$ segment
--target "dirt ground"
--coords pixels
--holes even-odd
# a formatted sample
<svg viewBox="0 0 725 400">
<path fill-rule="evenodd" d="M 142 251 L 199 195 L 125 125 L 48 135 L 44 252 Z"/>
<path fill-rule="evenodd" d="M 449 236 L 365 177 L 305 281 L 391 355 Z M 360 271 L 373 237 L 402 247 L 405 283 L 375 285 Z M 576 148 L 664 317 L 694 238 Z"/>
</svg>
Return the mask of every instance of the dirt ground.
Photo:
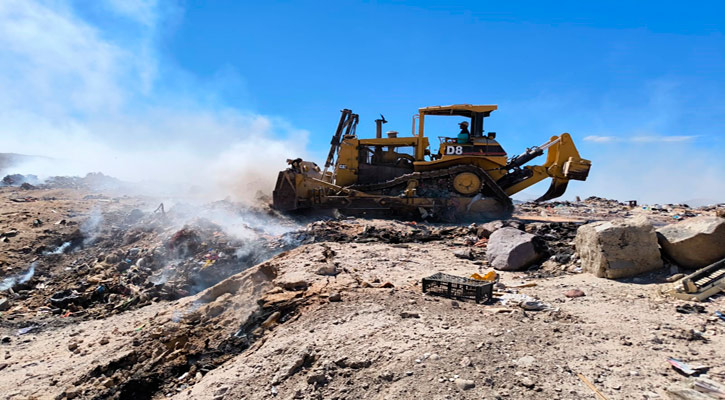
<svg viewBox="0 0 725 400">
<path fill-rule="evenodd" d="M 39 189 L 1 188 L 0 193 L 0 247 L 0 282 L 13 282 L 12 287 L 0 293 L 10 304 L 0 315 L 0 394 L 7 399 L 113 398 L 118 399 L 523 399 L 595 399 L 595 394 L 577 375 L 581 374 L 609 399 L 667 399 L 666 387 L 686 380 L 667 364 L 668 356 L 709 367 L 708 376 L 725 382 L 725 323 L 713 315 L 716 310 L 725 310 L 725 296 L 710 298 L 702 313 L 682 314 L 674 309 L 685 302 L 659 294 L 669 275 L 680 271 L 670 266 L 653 274 L 620 280 L 606 280 L 581 272 L 571 242 L 578 225 L 586 221 L 646 213 L 658 224 L 712 211 L 676 207 L 633 208 L 603 200 L 521 207 L 511 223 L 543 237 L 550 260 L 524 272 L 501 272 L 493 301 L 483 304 L 422 294 L 421 279 L 437 272 L 463 276 L 489 271 L 475 225 L 450 225 L 355 219 L 298 223 L 264 210 L 239 212 L 232 202 L 190 207 L 179 203 L 158 211 L 159 199 L 111 195 L 83 189 Z M 514 298 L 523 294 L 539 300 L 544 311 L 522 309 Z M 578 288 L 586 295 L 569 299 L 564 292 Z"/>
</svg>

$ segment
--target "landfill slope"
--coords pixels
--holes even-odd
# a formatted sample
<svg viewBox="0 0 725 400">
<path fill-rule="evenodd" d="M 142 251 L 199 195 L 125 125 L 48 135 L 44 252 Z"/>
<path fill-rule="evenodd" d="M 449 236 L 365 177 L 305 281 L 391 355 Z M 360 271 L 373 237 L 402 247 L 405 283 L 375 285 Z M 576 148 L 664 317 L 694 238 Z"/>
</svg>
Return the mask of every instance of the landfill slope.
<svg viewBox="0 0 725 400">
<path fill-rule="evenodd" d="M 585 377 L 611 399 L 666 398 L 665 387 L 686 380 L 666 363 L 669 356 L 708 366 L 711 377 L 725 377 L 721 351 L 725 344 L 725 323 L 711 315 L 725 306 L 722 295 L 703 304 L 705 313 L 679 314 L 674 308 L 688 303 L 660 295 L 659 290 L 674 271 L 669 268 L 627 279 L 606 280 L 582 272 L 573 247 L 573 235 L 583 221 L 644 213 L 662 223 L 687 214 L 712 214 L 712 209 L 632 208 L 602 199 L 549 205 L 524 205 L 510 224 L 540 237 L 545 258 L 527 271 L 501 272 L 495 302 L 486 304 L 422 294 L 421 278 L 440 272 L 461 276 L 489 272 L 482 227 L 355 219 L 295 223 L 264 209 L 248 211 L 231 202 L 160 209 L 157 199 L 106 194 L 84 188 L 46 188 L 29 190 L 2 187 L 2 232 L 16 231 L 3 245 L 2 279 L 20 277 L 35 263 L 34 275 L 0 294 L 10 300 L 0 319 L 0 391 L 5 398 L 226 399 L 387 399 L 410 398 L 453 399 L 507 398 L 578 399 L 595 397 L 577 374 Z M 537 300 L 541 307 L 524 309 L 514 300 L 523 297 Z M 585 296 L 566 297 L 575 288 Z"/>
</svg>

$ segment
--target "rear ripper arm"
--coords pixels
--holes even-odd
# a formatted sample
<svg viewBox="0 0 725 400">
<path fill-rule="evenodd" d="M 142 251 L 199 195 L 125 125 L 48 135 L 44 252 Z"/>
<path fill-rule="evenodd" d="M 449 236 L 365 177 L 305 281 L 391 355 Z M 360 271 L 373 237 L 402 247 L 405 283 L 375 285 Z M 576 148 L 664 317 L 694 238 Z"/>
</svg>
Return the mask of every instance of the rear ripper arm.
<svg viewBox="0 0 725 400">
<path fill-rule="evenodd" d="M 547 192 L 535 201 L 544 201 L 561 196 L 566 190 L 569 180 L 586 180 L 591 166 L 591 161 L 581 158 L 569 134 L 564 132 L 561 136 L 554 136 L 545 144 L 528 149 L 520 155 L 513 157 L 505 167 L 510 172 L 499 181 L 506 194 L 510 196 L 523 190 L 547 178 L 552 178 L 552 182 Z M 527 162 L 543 154 L 544 150 L 548 150 L 546 161 L 543 165 L 531 166 L 522 166 Z"/>
</svg>

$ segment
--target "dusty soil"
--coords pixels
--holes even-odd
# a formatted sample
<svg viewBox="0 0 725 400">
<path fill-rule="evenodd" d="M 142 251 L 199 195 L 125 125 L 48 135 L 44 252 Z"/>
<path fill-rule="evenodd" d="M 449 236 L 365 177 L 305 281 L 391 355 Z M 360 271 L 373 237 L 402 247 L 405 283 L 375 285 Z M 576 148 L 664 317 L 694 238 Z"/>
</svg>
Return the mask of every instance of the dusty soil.
<svg viewBox="0 0 725 400">
<path fill-rule="evenodd" d="M 725 323 L 712 315 L 725 307 L 725 296 L 710 299 L 703 313 L 680 314 L 674 308 L 685 303 L 659 294 L 667 277 L 680 270 L 672 266 L 653 274 L 617 281 L 597 278 L 580 272 L 571 240 L 578 225 L 584 221 L 644 212 L 662 223 L 713 210 L 631 208 L 599 199 L 576 203 L 521 207 L 512 224 L 540 236 L 549 259 L 526 272 L 502 272 L 493 301 L 483 304 L 422 294 L 421 278 L 440 272 L 463 276 L 489 271 L 476 225 L 457 226 L 391 221 L 350 219 L 303 223 L 290 221 L 264 209 L 251 210 L 226 202 L 196 206 L 177 204 L 159 211 L 159 199 L 107 195 L 82 189 L 37 189 L 1 188 L 0 230 L 3 234 L 0 282 L 13 278 L 13 287 L 0 293 L 11 303 L 0 315 L 0 392 L 5 399 L 113 398 L 118 399 L 295 399 L 503 398 L 594 399 L 594 393 L 576 376 L 581 373 L 610 399 L 667 398 L 664 388 L 685 379 L 668 365 L 667 356 L 710 367 L 709 376 L 724 381 Z M 545 311 L 527 311 L 510 298 L 524 294 L 542 301 Z M 563 293 L 579 288 L 586 296 L 568 299 Z"/>
</svg>

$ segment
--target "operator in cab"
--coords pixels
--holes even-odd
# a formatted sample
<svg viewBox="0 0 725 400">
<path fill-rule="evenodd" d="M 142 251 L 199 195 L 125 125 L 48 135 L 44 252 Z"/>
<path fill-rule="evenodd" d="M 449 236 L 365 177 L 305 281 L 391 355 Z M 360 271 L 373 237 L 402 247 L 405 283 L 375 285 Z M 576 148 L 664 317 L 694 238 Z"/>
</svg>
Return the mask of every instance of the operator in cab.
<svg viewBox="0 0 725 400">
<path fill-rule="evenodd" d="M 464 121 L 459 124 L 459 126 L 461 130 L 457 137 L 457 143 L 460 144 L 464 144 L 469 143 L 470 139 L 470 134 L 468 130 L 468 127 L 469 123 L 465 121 Z"/>
</svg>

